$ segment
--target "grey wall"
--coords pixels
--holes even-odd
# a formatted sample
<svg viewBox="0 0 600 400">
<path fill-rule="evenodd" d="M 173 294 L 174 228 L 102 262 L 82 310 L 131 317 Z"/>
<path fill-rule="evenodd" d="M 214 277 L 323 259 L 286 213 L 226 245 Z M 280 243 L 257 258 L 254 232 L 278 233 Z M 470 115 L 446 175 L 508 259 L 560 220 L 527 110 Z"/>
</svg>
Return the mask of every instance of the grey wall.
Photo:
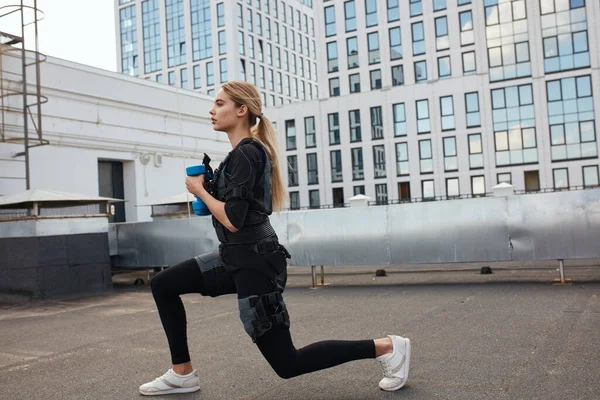
<svg viewBox="0 0 600 400">
<path fill-rule="evenodd" d="M 108 233 L 90 233 L 85 234 L 50 236 L 6 238 L 0 238 L 0 301 L 12 302 L 17 299 L 48 299 L 109 291 L 112 287 L 108 241 Z"/>
<path fill-rule="evenodd" d="M 386 265 L 571 259 L 600 258 L 600 189 L 531 194 L 506 197 L 492 197 L 383 206 L 283 212 L 270 218 L 281 242 L 287 247 L 292 256 L 288 264 L 298 266 L 325 265 Z M 168 266 L 199 254 L 216 249 L 218 244 L 210 216 L 116 225 L 109 230 L 112 254 L 117 254 L 114 264 L 121 267 L 154 266 Z"/>
</svg>

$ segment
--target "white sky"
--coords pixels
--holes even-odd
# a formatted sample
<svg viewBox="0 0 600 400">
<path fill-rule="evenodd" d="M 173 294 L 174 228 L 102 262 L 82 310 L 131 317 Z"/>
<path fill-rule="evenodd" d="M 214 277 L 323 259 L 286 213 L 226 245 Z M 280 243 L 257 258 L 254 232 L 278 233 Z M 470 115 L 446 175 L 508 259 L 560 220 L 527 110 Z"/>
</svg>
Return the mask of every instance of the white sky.
<svg viewBox="0 0 600 400">
<path fill-rule="evenodd" d="M 44 54 L 116 72 L 117 60 L 115 33 L 114 0 L 37 0 L 37 6 L 45 15 L 44 19 L 38 23 L 39 49 Z M 21 36 L 20 25 L 20 12 L 0 18 L 0 31 Z M 36 48 L 33 39 L 34 25 L 26 26 L 25 37 L 26 48 L 31 49 Z M 0 0 L 0 7 L 20 3 L 20 0 Z M 32 21 L 33 11 L 26 13 L 26 21 Z M 33 5 L 33 0 L 24 0 L 25 5 Z M 0 14 L 4 14 L 8 9 L 0 9 Z"/>
</svg>

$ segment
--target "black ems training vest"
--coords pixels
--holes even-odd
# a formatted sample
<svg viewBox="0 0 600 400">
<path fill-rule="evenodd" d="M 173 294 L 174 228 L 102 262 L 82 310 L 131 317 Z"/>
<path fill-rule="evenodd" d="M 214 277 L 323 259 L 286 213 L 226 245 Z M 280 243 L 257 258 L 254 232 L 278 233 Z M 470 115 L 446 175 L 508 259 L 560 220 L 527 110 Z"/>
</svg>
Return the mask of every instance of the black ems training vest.
<svg viewBox="0 0 600 400">
<path fill-rule="evenodd" d="M 257 242 L 273 236 L 275 232 L 270 223 L 268 217 L 272 212 L 271 177 L 271 164 L 266 150 L 260 142 L 251 138 L 244 138 L 226 157 L 214 172 L 212 196 L 223 202 L 233 199 L 246 199 L 250 204 L 242 228 L 233 234 L 226 228 L 213 216 L 212 220 L 219 242 L 226 244 L 236 244 Z M 263 156 L 263 171 L 254 171 L 256 176 L 253 189 L 249 189 L 245 186 L 253 182 L 237 183 L 232 184 L 228 168 L 228 164 L 231 154 L 235 151 L 243 151 L 239 147 L 249 143 L 260 149 Z M 257 166 L 251 163 L 251 167 L 256 168 Z"/>
</svg>

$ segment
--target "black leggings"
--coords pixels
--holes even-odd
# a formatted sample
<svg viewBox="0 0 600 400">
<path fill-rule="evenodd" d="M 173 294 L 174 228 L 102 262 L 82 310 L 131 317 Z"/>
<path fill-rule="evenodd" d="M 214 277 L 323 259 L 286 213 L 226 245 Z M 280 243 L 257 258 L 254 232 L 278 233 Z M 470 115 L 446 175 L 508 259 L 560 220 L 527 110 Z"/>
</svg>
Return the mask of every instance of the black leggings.
<svg viewBox="0 0 600 400">
<path fill-rule="evenodd" d="M 239 298 L 269 293 L 274 291 L 273 281 L 257 268 L 245 268 L 227 269 L 226 273 L 214 275 L 216 269 L 202 272 L 196 259 L 190 259 L 162 271 L 152 278 L 152 291 L 168 341 L 173 364 L 182 364 L 190 361 L 187 339 L 185 310 L 179 295 L 190 293 L 197 293 L 215 295 L 210 293 L 210 288 L 205 287 L 208 283 L 219 286 L 219 294 L 237 293 Z M 323 341 L 312 344 L 300 349 L 294 347 L 288 326 L 277 325 L 256 340 L 257 346 L 278 376 L 285 379 L 331 367 L 354 360 L 375 358 L 375 346 L 373 340 L 348 341 Z"/>
</svg>

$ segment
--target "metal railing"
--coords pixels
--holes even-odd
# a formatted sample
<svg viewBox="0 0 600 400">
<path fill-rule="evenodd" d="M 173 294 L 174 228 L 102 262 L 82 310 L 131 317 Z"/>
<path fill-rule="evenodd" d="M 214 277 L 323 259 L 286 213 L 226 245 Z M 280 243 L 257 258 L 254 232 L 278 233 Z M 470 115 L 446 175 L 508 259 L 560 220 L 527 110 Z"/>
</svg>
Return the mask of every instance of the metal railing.
<svg viewBox="0 0 600 400">
<path fill-rule="evenodd" d="M 368 206 L 392 205 L 413 203 L 417 203 L 441 201 L 480 198 L 489 197 L 493 197 L 493 192 L 488 192 L 483 194 L 465 194 L 450 196 L 418 197 L 401 199 L 379 200 L 373 200 L 368 202 Z M 515 190 L 515 195 L 542 193 L 548 193 L 566 191 L 571 191 L 593 189 L 600 188 L 600 185 L 590 185 L 586 186 L 581 185 L 577 186 L 571 186 L 563 188 L 549 188 L 522 190 Z M 345 203 L 341 204 L 324 204 L 317 206 L 306 206 L 291 208 L 286 208 L 282 211 L 306 210 L 317 209 L 328 209 L 349 207 L 351 203 Z"/>
</svg>

